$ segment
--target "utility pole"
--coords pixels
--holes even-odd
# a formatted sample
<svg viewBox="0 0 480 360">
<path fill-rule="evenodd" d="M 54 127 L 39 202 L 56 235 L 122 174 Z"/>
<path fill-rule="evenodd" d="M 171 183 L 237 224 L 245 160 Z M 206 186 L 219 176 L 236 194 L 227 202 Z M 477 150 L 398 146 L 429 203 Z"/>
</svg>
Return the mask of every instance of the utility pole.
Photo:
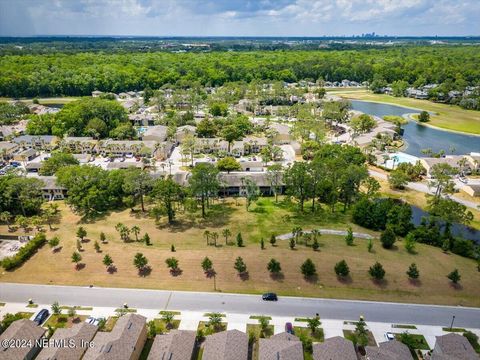
<svg viewBox="0 0 480 360">
<path fill-rule="evenodd" d="M 216 273 L 213 274 L 214 286 L 214 291 L 217 291 L 216 284 Z"/>
</svg>

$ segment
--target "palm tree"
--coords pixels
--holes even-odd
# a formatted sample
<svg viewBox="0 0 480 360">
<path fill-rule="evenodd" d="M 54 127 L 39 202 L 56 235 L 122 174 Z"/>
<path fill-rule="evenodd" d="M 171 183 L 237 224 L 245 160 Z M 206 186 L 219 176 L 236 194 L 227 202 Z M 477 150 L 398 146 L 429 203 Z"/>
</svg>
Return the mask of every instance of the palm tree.
<svg viewBox="0 0 480 360">
<path fill-rule="evenodd" d="M 228 245 L 228 239 L 231 235 L 231 233 L 230 229 L 227 228 L 222 231 L 222 235 L 224 236 L 225 240 L 225 244 Z"/>
<path fill-rule="evenodd" d="M 174 314 L 171 312 L 164 312 L 162 316 L 162 320 L 166 323 L 168 329 L 172 327 L 172 323 L 174 319 Z"/>
<path fill-rule="evenodd" d="M 216 248 L 217 244 L 217 241 L 219 237 L 219 234 L 216 232 L 212 232 L 211 234 L 212 238 L 214 241 L 214 245 Z"/>
<path fill-rule="evenodd" d="M 135 225 L 131 228 L 131 232 L 134 233 L 137 243 L 139 241 L 138 239 L 138 235 L 140 232 L 140 227 L 136 225 Z"/>
<path fill-rule="evenodd" d="M 211 313 L 209 316 L 209 318 L 208 325 L 213 327 L 216 331 L 221 326 L 222 320 L 222 314 L 218 313 Z"/>
<path fill-rule="evenodd" d="M 0 213 L 0 221 L 7 224 L 9 231 L 10 229 L 10 222 L 11 216 L 10 212 L 6 211 L 4 211 Z"/>
<path fill-rule="evenodd" d="M 204 238 L 206 238 L 207 245 L 209 245 L 209 239 L 211 234 L 210 231 L 206 230 L 205 230 L 203 234 Z"/>
</svg>

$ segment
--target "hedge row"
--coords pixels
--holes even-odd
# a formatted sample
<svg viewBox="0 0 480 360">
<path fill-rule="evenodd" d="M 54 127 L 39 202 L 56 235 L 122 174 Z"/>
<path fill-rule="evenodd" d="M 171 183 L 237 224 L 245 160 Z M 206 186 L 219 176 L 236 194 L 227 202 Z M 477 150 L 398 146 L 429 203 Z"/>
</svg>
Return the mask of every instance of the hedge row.
<svg viewBox="0 0 480 360">
<path fill-rule="evenodd" d="M 18 253 L 13 256 L 5 258 L 1 261 L 1 266 L 6 270 L 11 270 L 23 264 L 27 260 L 41 247 L 47 242 L 46 237 L 44 233 L 39 233 L 37 235 L 18 251 Z"/>
</svg>

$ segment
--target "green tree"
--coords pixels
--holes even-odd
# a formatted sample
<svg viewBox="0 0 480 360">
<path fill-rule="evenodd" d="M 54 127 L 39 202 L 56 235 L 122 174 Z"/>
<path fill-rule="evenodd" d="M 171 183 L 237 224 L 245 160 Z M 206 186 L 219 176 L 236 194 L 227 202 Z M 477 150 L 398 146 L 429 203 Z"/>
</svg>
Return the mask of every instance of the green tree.
<svg viewBox="0 0 480 360">
<path fill-rule="evenodd" d="M 391 227 L 387 227 L 381 234 L 380 239 L 382 246 L 386 249 L 391 249 L 396 241 L 396 235 L 395 233 Z"/>
<path fill-rule="evenodd" d="M 376 126 L 376 122 L 370 115 L 364 114 L 362 114 L 358 116 L 354 116 L 350 121 L 350 126 L 355 134 L 360 134 L 369 132 Z"/>
<path fill-rule="evenodd" d="M 388 180 L 389 184 L 392 189 L 404 189 L 406 185 L 407 185 L 409 180 L 408 175 L 407 175 L 401 170 L 397 168 L 397 169 L 391 171 L 389 175 L 388 176 Z"/>
<path fill-rule="evenodd" d="M 234 268 L 238 273 L 240 275 L 245 274 L 247 270 L 247 267 L 242 257 L 237 257 L 235 261 Z"/>
<path fill-rule="evenodd" d="M 213 264 L 211 260 L 207 257 L 205 257 L 202 261 L 201 266 L 205 273 L 210 272 L 213 268 Z"/>
<path fill-rule="evenodd" d="M 270 184 L 270 188 L 272 192 L 275 196 L 275 201 L 277 204 L 278 200 L 278 195 L 280 192 L 282 187 L 283 169 L 282 165 L 278 164 L 274 164 L 267 167 L 267 177 Z"/>
<path fill-rule="evenodd" d="M 134 257 L 133 262 L 134 266 L 136 267 L 139 272 L 141 272 L 145 270 L 148 264 L 148 259 L 141 253 L 136 253 Z"/>
<path fill-rule="evenodd" d="M 61 308 L 58 302 L 59 301 L 55 301 L 51 306 L 52 313 L 56 315 L 59 315 L 61 312 Z"/>
<path fill-rule="evenodd" d="M 257 201 L 260 195 L 260 190 L 258 186 L 252 179 L 248 178 L 245 178 L 247 179 L 243 180 L 245 192 L 246 204 L 247 211 L 249 211 L 249 206 L 250 208 L 251 203 Z"/>
<path fill-rule="evenodd" d="M 103 244 L 107 243 L 107 239 L 105 234 L 106 233 L 102 232 L 100 234 L 100 240 Z"/>
<path fill-rule="evenodd" d="M 426 111 L 421 111 L 419 115 L 418 116 L 418 120 L 423 123 L 428 122 L 430 119 L 430 114 Z"/>
<path fill-rule="evenodd" d="M 242 247 L 244 246 L 243 241 L 243 239 L 241 233 L 238 233 L 237 236 L 236 240 L 237 244 L 238 247 Z"/>
<path fill-rule="evenodd" d="M 418 269 L 415 263 L 412 263 L 409 267 L 406 273 L 408 275 L 409 279 L 414 280 L 418 279 L 420 274 Z"/>
<path fill-rule="evenodd" d="M 206 217 L 206 207 L 208 207 L 210 198 L 217 195 L 219 186 L 219 183 L 217 177 L 218 173 L 218 169 L 214 165 L 206 163 L 197 164 L 192 170 L 192 173 L 189 182 L 192 193 L 200 199 L 202 207 L 202 217 Z"/>
<path fill-rule="evenodd" d="M 345 238 L 345 241 L 348 246 L 353 246 L 354 244 L 354 240 L 353 231 L 351 227 L 350 226 L 347 230 L 347 234 Z"/>
<path fill-rule="evenodd" d="M 59 237 L 57 236 L 55 236 L 49 240 L 48 243 L 51 248 L 55 248 L 59 245 L 60 241 Z"/>
<path fill-rule="evenodd" d="M 316 275 L 316 269 L 315 265 L 312 260 L 308 258 L 301 266 L 301 273 L 306 277 L 311 277 L 315 275 Z"/>
<path fill-rule="evenodd" d="M 415 251 L 416 245 L 416 241 L 415 236 L 411 233 L 410 233 L 406 235 L 404 246 L 408 253 L 412 254 L 416 253 L 416 249 Z"/>
<path fill-rule="evenodd" d="M 100 252 L 101 249 L 99 244 L 98 241 L 95 241 L 94 244 L 94 248 L 97 253 Z"/>
<path fill-rule="evenodd" d="M 222 324 L 222 314 L 218 313 L 210 313 L 209 316 L 208 324 L 216 331 L 218 331 L 220 328 Z"/>
<path fill-rule="evenodd" d="M 113 260 L 110 255 L 106 254 L 103 259 L 102 262 L 107 268 L 107 269 L 110 268 L 111 265 L 113 265 Z"/>
<path fill-rule="evenodd" d="M 366 328 L 366 324 L 362 316 L 356 324 L 356 327 L 354 332 L 355 336 L 356 342 L 359 346 L 366 346 L 368 343 L 368 332 Z"/>
<path fill-rule="evenodd" d="M 289 246 L 291 250 L 294 250 L 296 245 L 296 242 L 294 237 L 291 237 L 289 241 Z"/>
<path fill-rule="evenodd" d="M 374 265 L 369 268 L 369 275 L 376 280 L 381 280 L 384 278 L 385 274 L 385 270 L 384 270 L 382 265 L 378 262 L 377 261 Z"/>
<path fill-rule="evenodd" d="M 39 171 L 39 175 L 49 176 L 54 175 L 58 169 L 68 166 L 73 165 L 78 165 L 79 161 L 71 154 L 59 152 L 53 152 L 49 158 L 43 162 L 42 166 Z"/>
<path fill-rule="evenodd" d="M 310 191 L 310 186 L 311 180 L 308 169 L 308 164 L 303 162 L 294 162 L 294 164 L 287 169 L 284 174 L 284 179 L 285 185 L 287 189 L 287 194 L 291 195 L 297 199 L 299 203 L 300 211 L 303 212 L 304 208 L 304 202 L 308 199 Z"/>
<path fill-rule="evenodd" d="M 169 257 L 171 258 L 167 258 L 165 262 L 167 266 L 170 270 L 171 272 L 175 272 L 179 270 L 179 260 L 174 257 Z"/>
<path fill-rule="evenodd" d="M 142 212 L 145 212 L 144 197 L 152 190 L 153 184 L 153 180 L 150 174 L 146 171 L 141 169 L 135 168 L 129 168 L 124 171 L 124 178 L 122 188 L 126 195 L 132 196 L 135 201 L 139 200 L 141 205 Z"/>
<path fill-rule="evenodd" d="M 270 238 L 270 243 L 272 246 L 276 246 L 276 237 L 273 233 Z"/>
<path fill-rule="evenodd" d="M 321 324 L 320 319 L 319 317 L 314 317 L 312 318 L 307 318 L 307 323 L 308 327 L 310 330 L 312 335 L 314 335 L 318 330 Z"/>
<path fill-rule="evenodd" d="M 347 277 L 349 275 L 350 271 L 348 265 L 345 260 L 341 260 L 340 262 L 336 263 L 335 267 L 334 265 L 334 270 L 337 276 L 343 277 Z"/>
<path fill-rule="evenodd" d="M 139 241 L 138 236 L 138 235 L 140 232 L 141 231 L 139 226 L 136 225 L 132 226 L 132 227 L 130 231 L 135 235 L 135 238 L 137 242 Z"/>
<path fill-rule="evenodd" d="M 151 241 L 150 237 L 148 233 L 145 233 L 142 239 L 142 240 L 145 244 L 146 245 L 148 246 L 151 245 Z"/>
<path fill-rule="evenodd" d="M 281 272 L 281 268 L 280 261 L 279 263 L 276 259 L 272 258 L 267 265 L 267 270 L 272 274 L 278 274 Z"/>
<path fill-rule="evenodd" d="M 264 240 L 262 237 L 260 243 L 261 250 L 264 250 L 265 249 L 265 245 Z"/>
<path fill-rule="evenodd" d="M 226 157 L 222 159 L 220 159 L 217 163 L 217 167 L 219 171 L 226 171 L 228 174 L 232 171 L 240 171 L 241 169 L 240 163 L 232 157 Z"/>
<path fill-rule="evenodd" d="M 458 269 L 455 268 L 452 272 L 447 275 L 447 277 L 453 284 L 457 284 L 460 281 L 461 277 L 460 273 L 459 273 Z"/>
<path fill-rule="evenodd" d="M 315 252 L 316 251 L 319 249 L 320 245 L 317 239 L 318 238 L 314 238 L 313 245 L 312 243 L 312 248 Z"/>
<path fill-rule="evenodd" d="M 169 224 L 173 223 L 176 214 L 175 210 L 177 206 L 183 202 L 185 196 L 185 192 L 182 186 L 176 183 L 171 176 L 159 179 L 154 183 L 152 194 L 154 198 L 160 201 L 161 208 L 163 212 L 167 214 Z"/>
<path fill-rule="evenodd" d="M 79 264 L 82 259 L 81 254 L 76 251 L 72 253 L 71 259 L 74 264 L 75 262 L 75 267 L 78 271 L 79 265 Z"/>
<path fill-rule="evenodd" d="M 367 249 L 369 253 L 371 253 L 373 249 L 373 243 L 372 239 L 369 239 L 367 245 Z"/>
<path fill-rule="evenodd" d="M 222 230 L 222 235 L 224 236 L 225 240 L 225 244 L 228 245 L 228 239 L 232 234 L 230 230 L 230 229 L 227 228 Z"/>
<path fill-rule="evenodd" d="M 77 230 L 76 235 L 83 243 L 84 238 L 87 236 L 87 232 L 84 228 L 80 226 Z"/>
</svg>

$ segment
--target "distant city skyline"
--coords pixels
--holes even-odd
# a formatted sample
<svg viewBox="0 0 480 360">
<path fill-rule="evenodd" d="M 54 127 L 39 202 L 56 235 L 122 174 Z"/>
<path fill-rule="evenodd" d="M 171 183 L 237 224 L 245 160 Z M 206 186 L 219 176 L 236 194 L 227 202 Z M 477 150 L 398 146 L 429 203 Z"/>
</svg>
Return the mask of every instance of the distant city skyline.
<svg viewBox="0 0 480 360">
<path fill-rule="evenodd" d="M 0 0 L 0 36 L 74 35 L 137 36 L 340 36 L 360 35 L 364 32 L 390 36 L 480 36 L 480 0 L 459 0 L 455 1 L 439 0 L 260 0 L 63 0 Z"/>
</svg>

